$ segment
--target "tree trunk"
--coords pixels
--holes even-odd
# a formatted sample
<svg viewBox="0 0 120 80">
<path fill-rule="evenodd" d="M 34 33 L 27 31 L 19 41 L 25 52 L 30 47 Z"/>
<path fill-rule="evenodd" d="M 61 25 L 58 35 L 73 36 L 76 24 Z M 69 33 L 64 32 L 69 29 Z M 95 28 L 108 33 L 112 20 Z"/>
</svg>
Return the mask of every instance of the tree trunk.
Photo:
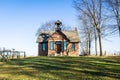
<svg viewBox="0 0 120 80">
<path fill-rule="evenodd" d="M 119 38 L 120 36 L 120 17 L 117 22 L 118 26 L 119 34 Z"/>
<path fill-rule="evenodd" d="M 97 57 L 97 35 L 95 34 L 97 34 L 95 29 L 94 27 L 95 35 L 95 51 Z"/>
<path fill-rule="evenodd" d="M 120 25 L 119 27 L 119 38 L 120 36 Z"/>
<path fill-rule="evenodd" d="M 102 42 L 101 37 L 101 33 L 100 29 L 97 29 L 98 33 L 99 43 L 100 48 L 99 46 L 100 50 L 100 56 L 102 56 Z"/>
<path fill-rule="evenodd" d="M 95 47 L 96 57 L 98 55 L 97 50 L 97 38 L 95 38 Z"/>
<path fill-rule="evenodd" d="M 116 13 L 115 13 L 118 26 L 119 34 L 120 37 L 120 16 L 119 11 L 120 13 L 119 9 L 120 11 L 119 6 L 120 8 L 119 0 L 114 1 L 116 2 L 115 6 L 116 5 L 115 9 Z"/>
<path fill-rule="evenodd" d="M 89 44 L 89 55 L 91 55 L 91 40 L 90 33 L 88 34 Z"/>
<path fill-rule="evenodd" d="M 88 51 L 89 53 L 89 46 L 88 48 L 89 42 L 89 38 L 87 38 L 86 49 L 86 53 L 84 54 L 88 56 L 89 55 Z"/>
<path fill-rule="evenodd" d="M 119 35 L 120 37 L 120 19 L 118 11 L 117 10 L 116 15 L 117 25 L 118 27 Z"/>
</svg>

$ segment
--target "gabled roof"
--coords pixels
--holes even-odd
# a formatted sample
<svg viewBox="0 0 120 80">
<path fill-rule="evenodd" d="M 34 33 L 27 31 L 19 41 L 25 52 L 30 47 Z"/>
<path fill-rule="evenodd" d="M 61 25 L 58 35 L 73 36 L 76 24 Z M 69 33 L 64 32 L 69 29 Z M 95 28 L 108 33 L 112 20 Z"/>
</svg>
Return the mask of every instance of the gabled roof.
<svg viewBox="0 0 120 80">
<path fill-rule="evenodd" d="M 63 34 L 67 36 L 66 37 L 71 41 L 69 42 L 80 42 L 80 39 L 77 31 L 62 31 Z M 40 42 L 46 42 L 49 37 L 52 36 L 53 33 L 55 33 L 55 31 L 41 31 L 37 39 L 38 44 Z M 43 35 L 43 36 L 42 37 L 42 35 Z M 47 38 L 44 38 L 45 37 Z"/>
</svg>

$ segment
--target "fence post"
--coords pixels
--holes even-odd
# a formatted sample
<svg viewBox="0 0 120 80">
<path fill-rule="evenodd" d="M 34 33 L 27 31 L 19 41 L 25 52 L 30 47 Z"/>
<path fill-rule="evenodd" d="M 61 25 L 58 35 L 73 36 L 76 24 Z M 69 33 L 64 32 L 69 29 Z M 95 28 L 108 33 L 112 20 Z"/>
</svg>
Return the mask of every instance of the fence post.
<svg viewBox="0 0 120 80">
<path fill-rule="evenodd" d="M 24 51 L 24 59 L 26 57 L 26 53 Z"/>
</svg>

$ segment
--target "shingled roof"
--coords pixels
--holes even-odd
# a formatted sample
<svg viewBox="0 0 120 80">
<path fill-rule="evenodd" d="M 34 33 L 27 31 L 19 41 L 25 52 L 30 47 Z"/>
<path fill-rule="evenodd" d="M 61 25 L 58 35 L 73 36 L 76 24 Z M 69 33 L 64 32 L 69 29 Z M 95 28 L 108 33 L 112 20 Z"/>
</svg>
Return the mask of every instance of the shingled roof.
<svg viewBox="0 0 120 80">
<path fill-rule="evenodd" d="M 62 31 L 62 33 L 66 35 L 66 36 L 70 41 L 71 42 L 80 42 L 80 39 L 77 31 Z M 48 36 L 52 36 L 52 34 L 56 31 L 41 31 L 37 39 L 37 43 L 42 42 L 48 41 L 46 40 L 50 37 Z M 46 34 L 47 38 L 43 38 L 42 33 L 43 35 Z"/>
</svg>

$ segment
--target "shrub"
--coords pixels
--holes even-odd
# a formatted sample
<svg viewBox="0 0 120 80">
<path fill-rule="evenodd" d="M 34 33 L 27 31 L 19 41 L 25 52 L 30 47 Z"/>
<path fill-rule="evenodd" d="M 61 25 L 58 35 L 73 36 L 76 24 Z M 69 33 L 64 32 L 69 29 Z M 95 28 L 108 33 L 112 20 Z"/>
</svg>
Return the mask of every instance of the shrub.
<svg viewBox="0 0 120 80">
<path fill-rule="evenodd" d="M 8 56 L 6 55 L 1 56 L 0 54 L 0 61 L 5 62 L 3 61 L 7 62 L 8 60 Z"/>
</svg>

